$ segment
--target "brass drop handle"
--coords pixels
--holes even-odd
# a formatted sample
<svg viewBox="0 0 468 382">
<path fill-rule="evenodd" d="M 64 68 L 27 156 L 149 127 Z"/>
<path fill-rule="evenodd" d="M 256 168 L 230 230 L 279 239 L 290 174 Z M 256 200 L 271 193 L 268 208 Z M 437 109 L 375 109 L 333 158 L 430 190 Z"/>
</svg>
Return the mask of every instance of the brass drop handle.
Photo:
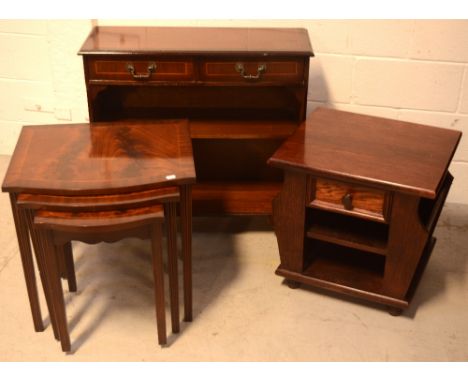
<svg viewBox="0 0 468 382">
<path fill-rule="evenodd" d="M 134 65 L 131 63 L 127 63 L 126 67 L 127 71 L 131 74 L 134 79 L 148 79 L 150 78 L 152 73 L 156 70 L 157 66 L 155 62 L 150 62 L 148 65 L 147 69 L 147 73 L 143 74 L 136 74 L 135 71 Z"/>
<path fill-rule="evenodd" d="M 255 80 L 260 78 L 262 73 L 266 72 L 266 64 L 264 63 L 259 63 L 257 69 L 257 73 L 256 75 L 248 74 L 245 73 L 245 68 L 243 63 L 239 62 L 235 64 L 235 69 L 244 79 L 251 80 Z"/>
<path fill-rule="evenodd" d="M 343 205 L 346 210 L 352 210 L 353 208 L 353 203 L 352 205 L 353 197 L 351 193 L 347 193 L 342 197 L 342 201 L 341 199 Z"/>
</svg>

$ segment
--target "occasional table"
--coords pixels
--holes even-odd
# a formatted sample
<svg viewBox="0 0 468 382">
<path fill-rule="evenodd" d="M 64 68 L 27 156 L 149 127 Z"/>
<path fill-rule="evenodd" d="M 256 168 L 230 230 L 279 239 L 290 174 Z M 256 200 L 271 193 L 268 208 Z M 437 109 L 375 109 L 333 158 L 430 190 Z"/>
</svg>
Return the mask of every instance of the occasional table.
<svg viewBox="0 0 468 382">
<path fill-rule="evenodd" d="M 90 198 L 94 198 L 98 207 L 100 203 L 119 205 L 139 203 L 159 197 L 158 190 L 170 190 L 175 187 L 179 189 L 183 260 L 185 321 L 190 321 L 192 317 L 191 254 L 191 186 L 196 180 L 188 122 L 184 120 L 150 121 L 32 126 L 23 127 L 1 189 L 10 194 L 11 203 L 34 324 L 36 331 L 44 330 L 38 300 L 33 262 L 29 239 L 27 210 L 18 207 L 18 198 L 25 204 L 29 196 L 46 207 L 61 205 L 62 210 L 74 208 Z"/>
<path fill-rule="evenodd" d="M 293 136 L 286 140 L 269 160 L 269 164 L 284 170 L 285 182 L 281 192 L 274 202 L 273 217 L 281 261 L 276 273 L 286 278 L 293 288 L 301 283 L 365 299 L 388 306 L 391 313 L 398 314 L 407 307 L 432 250 L 435 240 L 432 235 L 453 179 L 447 170 L 462 134 L 458 131 L 438 128 L 322 108 L 312 112 Z"/>
</svg>

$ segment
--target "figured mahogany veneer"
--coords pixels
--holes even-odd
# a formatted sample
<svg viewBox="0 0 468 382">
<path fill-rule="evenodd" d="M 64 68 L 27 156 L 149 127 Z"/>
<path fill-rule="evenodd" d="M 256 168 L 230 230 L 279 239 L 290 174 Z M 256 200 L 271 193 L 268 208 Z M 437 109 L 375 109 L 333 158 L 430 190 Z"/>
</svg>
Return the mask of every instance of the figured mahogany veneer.
<svg viewBox="0 0 468 382">
<path fill-rule="evenodd" d="M 317 108 L 294 134 L 284 142 L 269 160 L 269 164 L 284 169 L 285 183 L 273 206 L 273 216 L 280 254 L 281 263 L 276 272 L 290 281 L 292 286 L 302 283 L 358 297 L 389 306 L 395 315 L 408 306 L 435 243 L 432 235 L 453 179 L 447 170 L 462 134 L 457 131 L 327 109 Z"/>
<path fill-rule="evenodd" d="M 168 185 L 189 184 L 195 182 L 195 171 L 187 121 L 169 121 L 147 122 L 138 122 L 27 126 L 22 129 L 16 148 L 3 184 L 3 190 L 10 192 L 25 192 L 55 195 L 92 195 L 133 192 Z"/>
<path fill-rule="evenodd" d="M 104 123 L 35 126 L 25 126 L 22 130 L 2 186 L 2 191 L 9 192 L 32 314 L 36 331 L 43 330 L 30 243 L 31 237 L 39 267 L 44 263 L 40 254 L 41 242 L 32 230 L 32 211 L 45 208 L 56 213 L 89 213 L 93 214 L 139 208 L 149 208 L 156 204 L 164 204 L 165 218 L 168 229 L 168 253 L 175 253 L 169 257 L 171 301 L 173 331 L 178 332 L 178 280 L 170 275 L 177 275 L 176 242 L 176 203 L 180 200 L 184 286 L 185 321 L 192 321 L 191 252 L 191 186 L 195 181 L 195 173 L 189 129 L 187 120 L 160 120 L 155 121 L 132 121 Z M 50 296 L 45 292 L 55 336 L 57 336 L 54 314 L 50 307 Z M 46 292 L 48 281 L 42 268 L 40 275 Z M 60 250 L 68 253 L 71 260 L 71 247 L 66 244 Z"/>
<path fill-rule="evenodd" d="M 197 215 L 218 214 L 271 214 L 271 201 L 275 194 L 271 192 L 261 193 L 262 189 L 279 190 L 282 183 L 282 171 L 267 167 L 266 162 L 282 141 L 293 133 L 306 116 L 309 60 L 313 54 L 306 29 L 287 28 L 204 28 L 158 27 L 95 27 L 78 53 L 83 56 L 90 120 L 96 122 L 151 119 L 186 118 L 190 120 L 195 164 L 199 181 L 194 197 L 194 210 Z M 241 188 L 248 182 L 250 187 Z"/>
</svg>

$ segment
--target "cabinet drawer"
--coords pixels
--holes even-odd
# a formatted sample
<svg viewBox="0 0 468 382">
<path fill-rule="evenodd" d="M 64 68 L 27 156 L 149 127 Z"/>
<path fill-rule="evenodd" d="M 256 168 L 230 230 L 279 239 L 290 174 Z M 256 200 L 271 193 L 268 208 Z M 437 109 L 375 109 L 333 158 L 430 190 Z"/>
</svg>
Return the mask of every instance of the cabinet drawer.
<svg viewBox="0 0 468 382">
<path fill-rule="evenodd" d="M 193 80 L 193 62 L 189 60 L 149 58 L 145 59 L 130 57 L 116 59 L 108 58 L 91 59 L 88 63 L 89 80 L 110 80 L 130 82 L 155 82 L 160 81 L 189 80 Z"/>
<path fill-rule="evenodd" d="M 264 59 L 258 58 L 254 59 L 250 58 L 245 59 L 233 57 L 229 59 L 213 59 L 202 61 L 201 66 L 201 79 L 208 82 L 215 82 L 217 81 L 241 83 L 269 83 L 273 82 L 282 83 L 302 83 L 304 76 L 304 61 L 300 59 L 290 59 L 286 58 L 282 59 Z"/>
<path fill-rule="evenodd" d="M 355 185 L 350 183 L 340 182 L 323 178 L 309 179 L 309 197 L 308 204 L 313 207 L 331 210 L 350 215 L 354 215 L 373 220 L 382 221 L 388 221 L 390 204 L 390 194 L 382 190 Z"/>
</svg>

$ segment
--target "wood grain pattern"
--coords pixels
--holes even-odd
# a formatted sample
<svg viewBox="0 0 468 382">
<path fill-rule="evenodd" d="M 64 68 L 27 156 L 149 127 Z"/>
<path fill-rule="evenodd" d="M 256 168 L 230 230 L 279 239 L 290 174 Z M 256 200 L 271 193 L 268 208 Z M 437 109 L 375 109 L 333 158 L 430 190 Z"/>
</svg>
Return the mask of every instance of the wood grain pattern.
<svg viewBox="0 0 468 382">
<path fill-rule="evenodd" d="M 100 26 L 93 29 L 81 48 L 79 54 L 86 55 L 133 54 L 137 53 L 144 54 L 169 54 L 176 55 L 199 54 L 215 54 L 219 55 L 235 53 L 245 55 L 253 54 L 270 55 L 287 53 L 291 55 L 313 55 L 306 29 L 284 28 L 211 28 L 177 27 L 110 27 Z"/>
<path fill-rule="evenodd" d="M 195 182 L 195 174 L 190 137 L 186 121 L 175 120 L 173 121 L 139 122 L 29 126 L 23 127 L 2 187 L 3 191 L 21 191 L 57 195 L 92 195 L 131 192 L 159 187 Z"/>
<path fill-rule="evenodd" d="M 275 154 L 268 162 L 273 165 L 285 168 L 292 167 L 308 171 L 318 176 L 325 174 L 344 181 L 364 182 L 368 185 L 408 193 L 434 199 L 461 137 L 460 131 L 432 127 L 387 119 L 322 108 L 318 108 L 309 116 L 307 120 L 295 133 Z"/>
<path fill-rule="evenodd" d="M 390 314 L 400 314 L 409 304 L 430 255 L 435 241 L 431 236 L 453 179 L 447 169 L 461 136 L 461 132 L 318 108 L 308 119 L 275 153 L 268 163 L 285 170 L 285 184 L 274 204 L 274 222 L 280 253 L 281 263 L 276 272 L 295 284 L 301 283 L 361 298 L 391 307 Z"/>
<path fill-rule="evenodd" d="M 371 218 L 381 221 L 385 220 L 384 212 L 386 212 L 387 193 L 381 190 L 360 186 L 350 183 L 338 182 L 323 178 L 317 178 L 315 181 L 316 183 L 314 188 L 315 192 L 311 197 L 310 206 L 332 210 L 342 213 L 359 216 L 363 215 L 367 215 Z M 342 200 L 346 195 L 350 196 L 352 201 L 350 209 L 346 208 Z"/>
<path fill-rule="evenodd" d="M 178 187 L 162 187 L 155 189 L 139 192 L 109 195 L 83 196 L 61 196 L 23 193 L 18 195 L 17 200 L 17 205 L 23 208 L 34 209 L 44 208 L 57 211 L 78 211 L 82 210 L 90 212 L 117 209 L 126 209 L 146 206 L 154 204 L 178 201 L 180 198 Z"/>
<path fill-rule="evenodd" d="M 191 133 L 194 140 L 194 159 L 198 178 L 201 182 L 194 203 L 196 214 L 265 214 L 271 213 L 271 199 L 265 203 L 265 196 L 257 192 L 263 185 L 283 181 L 280 172 L 266 166 L 266 161 L 285 138 L 291 135 L 305 118 L 307 106 L 309 59 L 313 54 L 307 31 L 303 29 L 274 28 L 98 27 L 93 30 L 80 51 L 83 56 L 90 119 L 94 122 L 149 119 L 186 118 L 193 122 Z M 132 80 L 125 71 L 127 62 L 135 62 L 139 74 L 144 72 L 148 62 L 167 64 L 158 76 L 157 71 L 146 80 Z M 257 187 L 248 187 L 253 193 L 249 196 L 240 186 L 247 183 L 256 183 Z M 259 64 L 266 64 L 266 70 L 255 80 Z M 246 78 L 234 67 L 238 62 L 243 64 Z M 215 192 L 211 184 L 220 182 L 220 192 Z M 213 194 L 212 204 L 205 198 Z M 228 192 L 224 192 L 228 184 L 232 186 Z"/>
<path fill-rule="evenodd" d="M 161 81 L 188 81 L 193 79 L 194 67 L 192 60 L 176 58 L 149 57 L 145 58 L 140 56 L 136 59 L 131 55 L 128 56 L 95 58 L 90 59 L 89 66 L 89 80 L 106 80 L 131 82 L 138 82 L 151 83 Z M 132 76 L 128 69 L 128 64 L 131 64 L 134 68 L 136 75 L 148 75 L 148 78 L 136 79 Z M 152 63 L 156 66 L 153 72 L 149 75 L 148 68 Z"/>
<path fill-rule="evenodd" d="M 16 202 L 17 197 L 14 193 L 10 193 L 10 200 L 17 237 L 21 259 L 23 271 L 25 279 L 29 302 L 33 320 L 34 328 L 36 332 L 40 332 L 44 330 L 37 289 L 33 260 L 28 229 L 28 218 L 26 212 L 17 207 Z"/>
<path fill-rule="evenodd" d="M 165 316 L 163 266 L 161 243 L 161 227 L 164 219 L 161 205 L 155 207 L 112 212 L 106 211 L 92 213 L 88 212 L 71 213 L 55 211 L 39 210 L 35 212 L 34 221 L 34 228 L 43 242 L 43 251 L 41 256 L 44 260 L 50 288 L 48 292 L 52 297 L 53 311 L 58 329 L 62 350 L 66 352 L 71 351 L 71 346 L 67 323 L 63 293 L 60 281 L 59 266 L 57 261 L 58 257 L 58 247 L 72 239 L 88 242 L 113 241 L 128 237 L 129 232 L 137 228 L 141 234 L 151 238 L 152 245 L 153 269 L 155 284 L 155 301 L 159 344 L 163 345 L 167 343 Z"/>
</svg>

